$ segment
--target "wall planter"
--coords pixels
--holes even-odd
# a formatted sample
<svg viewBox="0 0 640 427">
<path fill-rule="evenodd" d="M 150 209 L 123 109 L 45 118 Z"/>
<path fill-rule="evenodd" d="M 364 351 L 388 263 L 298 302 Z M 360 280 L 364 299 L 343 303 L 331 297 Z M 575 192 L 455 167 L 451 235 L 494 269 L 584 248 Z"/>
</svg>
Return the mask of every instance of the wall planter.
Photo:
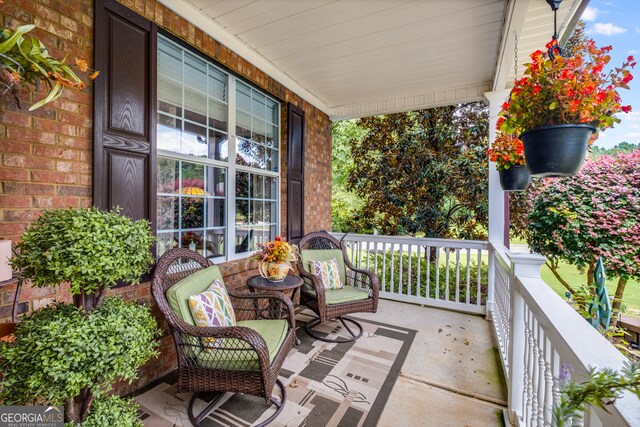
<svg viewBox="0 0 640 427">
<path fill-rule="evenodd" d="M 572 176 L 579 171 L 585 158 L 589 140 L 596 128 L 590 125 L 582 124 L 564 124 L 537 128 L 524 132 L 520 136 L 524 146 L 524 155 L 531 174 L 535 177 L 561 177 Z"/>
<path fill-rule="evenodd" d="M 531 175 L 527 166 L 519 165 L 513 165 L 508 169 L 504 169 L 499 171 L 501 187 L 505 191 L 523 191 L 528 189 L 531 179 Z"/>
</svg>

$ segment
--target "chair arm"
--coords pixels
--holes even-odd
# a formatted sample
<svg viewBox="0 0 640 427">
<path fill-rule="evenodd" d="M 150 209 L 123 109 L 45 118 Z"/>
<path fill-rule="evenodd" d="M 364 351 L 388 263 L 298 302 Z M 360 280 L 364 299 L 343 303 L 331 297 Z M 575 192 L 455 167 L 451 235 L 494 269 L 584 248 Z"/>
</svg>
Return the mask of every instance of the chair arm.
<svg viewBox="0 0 640 427">
<path fill-rule="evenodd" d="M 230 297 L 241 301 L 251 301 L 251 304 L 239 306 L 238 304 L 233 304 L 236 311 L 249 311 L 254 313 L 256 319 L 263 318 L 275 318 L 275 313 L 285 312 L 291 330 L 295 328 L 295 311 L 291 299 L 281 293 L 260 292 L 252 293 L 243 293 L 232 290 L 227 290 Z M 267 300 L 265 305 L 260 305 L 260 300 Z M 282 318 L 282 316 L 278 316 L 277 318 Z"/>
<path fill-rule="evenodd" d="M 354 282 L 359 282 L 357 285 L 362 288 L 362 287 L 367 288 L 371 291 L 374 298 L 378 298 L 379 292 L 379 280 L 376 274 L 373 271 L 357 268 L 352 265 L 348 265 L 347 268 L 355 273 L 353 278 Z"/>
<path fill-rule="evenodd" d="M 311 282 L 313 288 L 315 292 L 318 306 L 325 306 L 325 289 L 319 277 L 303 269 L 300 262 L 298 264 L 298 268 L 300 275 L 303 279 L 303 280 Z M 303 287 L 305 286 L 303 283 Z"/>
</svg>

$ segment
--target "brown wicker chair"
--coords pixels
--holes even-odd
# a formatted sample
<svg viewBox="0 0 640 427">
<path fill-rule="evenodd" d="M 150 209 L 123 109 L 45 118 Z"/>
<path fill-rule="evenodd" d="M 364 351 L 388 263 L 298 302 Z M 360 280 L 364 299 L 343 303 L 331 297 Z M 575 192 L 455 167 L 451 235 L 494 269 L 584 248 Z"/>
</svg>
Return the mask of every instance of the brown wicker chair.
<svg viewBox="0 0 640 427">
<path fill-rule="evenodd" d="M 213 265 L 198 253 L 182 248 L 168 250 L 160 259 L 154 273 L 152 288 L 153 297 L 167 322 L 175 342 L 178 359 L 178 392 L 194 392 L 188 411 L 191 422 L 196 426 L 209 414 L 224 392 L 244 393 L 263 397 L 266 403 L 276 405 L 277 411 L 259 426 L 266 425 L 275 419 L 284 407 L 286 400 L 285 388 L 277 376 L 287 355 L 294 345 L 295 320 L 292 302 L 283 294 L 238 293 L 228 289 L 238 324 L 232 327 L 197 327 L 184 320 L 182 315 L 172 308 L 181 299 L 174 296 L 178 286 L 167 296 L 167 291 L 180 282 L 182 287 L 186 282 L 181 280 L 189 277 L 199 285 L 200 277 L 206 277 L 203 290 L 212 282 L 211 274 L 221 281 L 222 277 L 217 267 L 208 269 Z M 193 413 L 194 401 L 201 392 L 221 392 L 198 416 Z M 278 344 L 268 347 L 264 337 L 255 330 L 265 326 L 281 328 Z M 205 338 L 224 339 L 214 348 L 204 346 Z M 271 396 L 275 385 L 280 388 L 282 397 L 280 401 Z"/>
<path fill-rule="evenodd" d="M 305 326 L 306 332 L 313 337 L 323 341 L 340 343 L 353 341 L 362 336 L 363 330 L 361 325 L 356 320 L 344 317 L 343 315 L 360 312 L 368 312 L 375 313 L 377 310 L 379 290 L 379 281 L 375 273 L 366 270 L 355 268 L 349 260 L 345 249 L 339 241 L 324 231 L 309 233 L 299 241 L 300 257 L 297 263 L 298 270 L 305 283 L 302 287 L 301 298 L 301 305 L 305 305 L 317 314 L 318 318 L 309 321 Z M 318 276 L 313 275 L 310 271 L 308 260 L 318 256 L 324 259 L 330 259 L 335 257 L 339 265 L 344 265 L 344 271 L 341 275 L 344 281 L 345 291 L 358 294 L 354 300 L 341 302 L 341 298 L 336 298 L 343 290 L 325 290 Z M 318 334 L 313 328 L 319 324 L 335 318 L 339 320 L 350 335 L 349 338 L 339 337 L 333 340 Z M 346 322 L 356 326 L 359 331 L 355 332 L 348 326 Z"/>
</svg>

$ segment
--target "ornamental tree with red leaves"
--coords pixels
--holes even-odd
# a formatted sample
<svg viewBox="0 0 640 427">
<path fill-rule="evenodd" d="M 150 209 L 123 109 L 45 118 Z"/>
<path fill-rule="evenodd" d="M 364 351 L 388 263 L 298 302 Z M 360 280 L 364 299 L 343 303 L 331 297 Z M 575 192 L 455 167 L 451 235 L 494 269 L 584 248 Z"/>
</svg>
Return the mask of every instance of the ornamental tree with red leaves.
<svg viewBox="0 0 640 427">
<path fill-rule="evenodd" d="M 618 277 L 613 307 L 614 313 L 618 313 L 627 281 L 631 278 L 640 278 L 640 167 L 640 150 L 614 156 L 604 156 L 586 163 L 578 175 L 556 180 L 546 180 L 527 195 L 526 203 L 531 210 L 526 220 L 525 236 L 531 249 L 549 258 L 548 265 L 570 292 L 575 291 L 568 283 L 560 278 L 557 269 L 557 261 L 561 260 L 585 269 L 592 273 L 598 257 L 602 257 L 608 277 Z M 588 274 L 589 285 L 593 274 Z"/>
</svg>

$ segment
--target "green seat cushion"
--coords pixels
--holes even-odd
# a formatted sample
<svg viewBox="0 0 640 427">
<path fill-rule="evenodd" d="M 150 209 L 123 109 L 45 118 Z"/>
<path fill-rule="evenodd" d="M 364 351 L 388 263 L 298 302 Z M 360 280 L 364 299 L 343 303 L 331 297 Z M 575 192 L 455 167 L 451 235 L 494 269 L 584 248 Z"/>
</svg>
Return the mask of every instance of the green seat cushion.
<svg viewBox="0 0 640 427">
<path fill-rule="evenodd" d="M 330 305 L 337 304 L 360 301 L 361 300 L 365 300 L 369 298 L 369 292 L 352 286 L 345 286 L 341 289 L 325 290 L 326 305 Z"/>
<path fill-rule="evenodd" d="M 314 250 L 308 249 L 306 250 L 301 250 L 300 255 L 303 267 L 308 272 L 312 273 L 312 270 L 310 266 L 310 261 L 327 261 L 335 258 L 337 263 L 342 284 L 346 285 L 346 273 L 342 250 L 338 249 L 330 249 Z"/>
<path fill-rule="evenodd" d="M 195 325 L 189 306 L 189 297 L 203 292 L 217 279 L 224 285 L 221 273 L 217 266 L 212 266 L 205 269 L 200 270 L 192 274 L 175 284 L 166 291 L 166 296 L 170 307 L 179 318 L 191 325 Z"/>
<path fill-rule="evenodd" d="M 198 349 L 193 353 L 199 365 L 211 369 L 236 370 L 259 370 L 260 368 L 257 354 L 253 350 L 247 342 L 231 339 L 225 339 L 220 349 Z M 269 362 L 271 363 L 278 353 L 287 336 L 288 328 L 288 324 L 287 320 L 249 320 L 245 321 L 238 321 L 236 326 L 241 326 L 249 328 L 257 332 L 262 336 L 266 343 L 269 354 Z M 239 350 L 230 350 L 230 348 L 239 348 Z"/>
</svg>

